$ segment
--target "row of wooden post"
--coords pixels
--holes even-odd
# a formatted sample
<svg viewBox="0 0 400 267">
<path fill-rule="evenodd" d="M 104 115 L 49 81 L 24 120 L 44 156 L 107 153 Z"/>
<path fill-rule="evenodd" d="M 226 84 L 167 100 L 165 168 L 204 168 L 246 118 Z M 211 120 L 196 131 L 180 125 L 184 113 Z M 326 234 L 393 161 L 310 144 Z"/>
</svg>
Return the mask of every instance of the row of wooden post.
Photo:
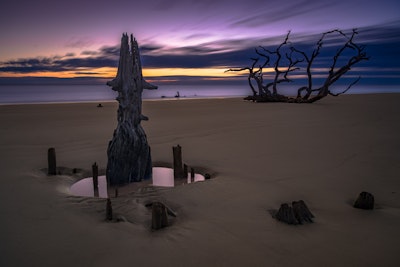
<svg viewBox="0 0 400 267">
<path fill-rule="evenodd" d="M 178 144 L 177 146 L 173 146 L 173 163 L 174 179 L 182 179 L 187 178 L 188 174 L 188 165 L 184 164 L 183 165 L 182 154 L 182 147 Z M 195 172 L 194 168 L 190 168 L 190 174 L 191 182 L 193 181 L 194 183 L 195 176 Z M 211 176 L 207 175 L 206 174 L 205 179 L 209 179 L 210 177 Z"/>
<path fill-rule="evenodd" d="M 153 203 L 152 212 L 152 229 L 156 230 L 168 226 L 168 219 L 167 215 L 166 208 L 162 203 L 157 202 Z M 187 178 L 189 172 L 188 171 L 189 168 L 187 164 L 183 164 L 182 157 L 182 149 L 180 145 L 178 145 L 173 147 L 173 158 L 174 178 L 177 179 L 183 178 Z M 57 171 L 56 156 L 55 148 L 48 148 L 48 175 L 57 175 Z M 92 179 L 93 183 L 94 197 L 99 197 L 98 166 L 96 161 L 92 166 Z M 112 206 L 110 198 L 107 198 L 106 207 L 106 220 L 112 221 L 113 217 Z M 191 181 L 194 181 L 195 175 L 194 168 L 190 168 L 190 175 Z M 116 188 L 116 198 L 118 194 L 118 190 Z"/>
</svg>

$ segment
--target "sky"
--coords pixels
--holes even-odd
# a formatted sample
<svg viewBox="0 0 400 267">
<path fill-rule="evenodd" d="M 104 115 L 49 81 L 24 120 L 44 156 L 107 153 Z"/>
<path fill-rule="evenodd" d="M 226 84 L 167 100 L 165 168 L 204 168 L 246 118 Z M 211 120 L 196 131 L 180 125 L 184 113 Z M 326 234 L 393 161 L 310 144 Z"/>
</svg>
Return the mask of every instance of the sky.
<svg viewBox="0 0 400 267">
<path fill-rule="evenodd" d="M 62 83 L 72 81 L 94 83 L 111 79 L 115 76 L 118 60 L 120 40 L 123 33 L 133 34 L 139 43 L 144 74 L 151 82 L 166 83 L 236 82 L 246 80 L 240 73 L 226 72 L 225 69 L 251 66 L 250 58 L 255 56 L 254 48 L 260 46 L 276 48 L 290 29 L 292 42 L 304 47 L 311 47 L 319 38 L 321 33 L 334 29 L 340 29 L 348 32 L 355 27 L 360 31 L 355 41 L 366 46 L 366 51 L 371 57 L 368 62 L 363 62 L 353 71 L 363 76 L 364 81 L 370 83 L 400 84 L 400 55 L 398 48 L 400 41 L 400 2 L 396 0 L 367 1 L 363 0 L 289 0 L 283 1 L 255 0 L 251 1 L 235 0 L 170 0 L 166 1 L 156 0 L 111 0 L 83 1 L 71 0 L 67 1 L 41 0 L 34 1 L 20 0 L 3 0 L 0 5 L 2 12 L 0 19 L 0 83 L 13 83 L 51 80 Z"/>
</svg>

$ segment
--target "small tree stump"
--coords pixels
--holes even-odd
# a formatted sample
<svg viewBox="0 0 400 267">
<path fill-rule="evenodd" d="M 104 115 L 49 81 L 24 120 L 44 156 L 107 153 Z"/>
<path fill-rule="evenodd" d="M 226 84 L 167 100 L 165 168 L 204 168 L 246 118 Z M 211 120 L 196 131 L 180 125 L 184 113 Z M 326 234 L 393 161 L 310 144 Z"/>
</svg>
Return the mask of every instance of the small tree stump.
<svg viewBox="0 0 400 267">
<path fill-rule="evenodd" d="M 356 208 L 369 210 L 374 208 L 374 197 L 371 193 L 362 191 L 359 195 L 353 206 Z"/>
<path fill-rule="evenodd" d="M 290 224 L 295 225 L 299 224 L 303 224 L 303 222 L 307 222 L 311 223 L 313 222 L 312 218 L 314 218 L 314 216 L 308 208 L 304 201 L 302 200 L 298 200 L 300 201 L 293 201 L 292 203 L 292 207 L 288 205 L 290 204 L 285 203 L 281 204 L 281 205 L 277 213 L 272 215 L 278 220 Z"/>
<path fill-rule="evenodd" d="M 97 197 L 99 196 L 98 181 L 98 166 L 96 162 L 92 165 L 92 174 L 93 184 L 94 192 L 94 196 Z"/>
<path fill-rule="evenodd" d="M 56 159 L 56 155 L 55 148 L 49 148 L 48 151 L 48 175 L 55 175 L 57 174 Z"/>
<path fill-rule="evenodd" d="M 293 208 L 291 207 L 286 203 L 283 204 L 282 203 L 276 215 L 274 216 L 280 221 L 281 221 L 285 222 L 289 224 L 294 224 L 294 225 L 298 224 L 298 222 L 293 211 Z"/>
<path fill-rule="evenodd" d="M 152 228 L 153 230 L 157 230 L 165 227 L 168 226 L 168 219 L 166 206 L 160 202 L 156 202 L 152 203 Z"/>
<path fill-rule="evenodd" d="M 298 223 L 301 224 L 304 222 L 308 222 L 311 223 L 313 222 L 312 218 L 314 218 L 314 216 L 310 211 L 303 200 L 301 200 L 296 202 L 297 201 L 292 202 L 293 211 L 296 219 L 297 219 Z"/>
<path fill-rule="evenodd" d="M 113 218 L 112 206 L 111 201 L 108 197 L 107 199 L 106 206 L 106 220 L 111 221 Z"/>
</svg>

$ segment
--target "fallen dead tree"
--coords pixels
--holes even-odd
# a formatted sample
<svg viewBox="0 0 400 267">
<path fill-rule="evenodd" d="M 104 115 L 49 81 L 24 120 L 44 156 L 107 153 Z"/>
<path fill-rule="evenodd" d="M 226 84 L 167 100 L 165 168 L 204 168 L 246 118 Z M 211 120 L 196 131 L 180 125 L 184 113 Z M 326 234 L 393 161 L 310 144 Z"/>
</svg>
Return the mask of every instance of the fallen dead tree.
<svg viewBox="0 0 400 267">
<path fill-rule="evenodd" d="M 231 68 L 226 72 L 248 72 L 248 82 L 253 94 L 244 99 L 258 102 L 278 102 L 301 103 L 311 103 L 319 100 L 329 95 L 336 96 L 346 93 L 350 88 L 360 80 L 360 77 L 356 78 L 343 90 L 339 92 L 334 92 L 329 88 L 333 85 L 354 66 L 360 62 L 370 59 L 365 51 L 365 46 L 357 44 L 354 39 L 358 33 L 356 29 L 347 34 L 340 30 L 336 29 L 331 31 L 325 32 L 316 43 L 315 47 L 307 52 L 303 49 L 296 48 L 289 40 L 290 32 L 287 33 L 283 42 L 274 50 L 260 46 L 255 51 L 258 57 L 251 58 L 252 62 L 251 66 L 242 68 Z M 288 96 L 284 94 L 280 93 L 279 87 L 283 84 L 294 82 L 292 77 L 295 73 L 299 73 L 306 78 L 305 84 L 299 87 L 293 96 Z M 322 68 L 317 61 L 323 50 L 325 42 L 332 42 L 333 39 L 336 44 L 340 44 L 335 53 L 331 55 L 330 64 L 326 67 Z M 316 77 L 321 80 L 321 75 L 324 77 L 321 82 L 315 83 Z M 325 73 L 321 73 L 321 69 L 325 69 Z"/>
</svg>

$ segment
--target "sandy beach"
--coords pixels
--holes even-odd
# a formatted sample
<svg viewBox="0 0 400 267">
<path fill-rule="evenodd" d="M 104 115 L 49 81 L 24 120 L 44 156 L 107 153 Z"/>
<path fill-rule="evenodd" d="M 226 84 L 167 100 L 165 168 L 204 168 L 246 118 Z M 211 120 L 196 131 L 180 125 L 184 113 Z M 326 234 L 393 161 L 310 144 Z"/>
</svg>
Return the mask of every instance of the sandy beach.
<svg viewBox="0 0 400 267">
<path fill-rule="evenodd" d="M 238 98 L 185 100 L 144 101 L 143 112 L 151 120 L 142 122 L 151 148 L 153 162 L 172 163 L 172 146 L 182 145 L 184 162 L 191 166 L 199 166 L 213 175 L 211 180 L 169 188 L 145 186 L 111 199 L 114 213 L 124 216 L 129 222 L 105 222 L 105 199 L 74 196 L 68 190 L 77 178 L 68 175 L 48 176 L 41 170 L 47 167 L 47 148 L 56 147 L 58 166 L 88 170 L 95 161 L 104 170 L 107 162 L 106 148 L 116 125 L 117 102 L 103 103 L 103 108 L 97 108 L 96 103 L 13 105 L 0 106 L 0 232 L 0 266 L 259 266 L 398 266 L 400 259 L 399 247 L 400 229 L 400 115 L 400 94 L 373 94 L 369 95 L 344 95 L 336 98 L 328 97 L 314 104 L 252 103 Z M 279 208 L 280 204 L 303 199 L 315 216 L 314 223 L 294 226 L 280 222 L 271 217 L 269 210 Z M 150 200 L 162 200 L 178 214 L 169 227 L 155 232 L 151 231 L 151 211 L 143 205 Z M 353 208 L 352 204 L 361 191 L 371 192 L 375 196 L 376 208 L 368 211 Z"/>
</svg>

